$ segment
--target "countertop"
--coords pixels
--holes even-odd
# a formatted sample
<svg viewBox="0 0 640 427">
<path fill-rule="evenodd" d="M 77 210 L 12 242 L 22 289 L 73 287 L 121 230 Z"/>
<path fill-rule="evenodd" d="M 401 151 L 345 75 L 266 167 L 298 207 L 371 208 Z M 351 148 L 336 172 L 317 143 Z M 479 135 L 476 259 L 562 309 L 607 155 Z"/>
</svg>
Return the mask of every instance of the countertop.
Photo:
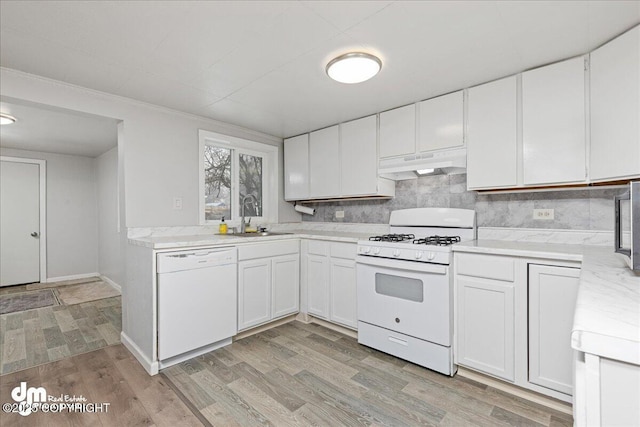
<svg viewBox="0 0 640 427">
<path fill-rule="evenodd" d="M 582 265 L 571 340 L 574 349 L 604 357 L 640 365 L 640 273 L 636 273 L 629 269 L 624 257 L 615 253 L 609 246 L 594 246 L 490 240 L 478 240 L 456 244 L 452 249 L 456 252 L 478 253 L 571 261 L 581 261 Z"/>
<path fill-rule="evenodd" d="M 370 234 L 335 231 L 303 230 L 292 230 L 285 234 L 278 234 L 271 236 L 239 237 L 232 234 L 216 234 L 152 237 L 148 237 L 128 238 L 130 244 L 146 247 L 156 250 L 174 249 L 209 246 L 230 245 L 234 245 L 250 243 L 275 241 L 296 238 L 327 240 L 341 242 L 355 243 L 359 240 L 367 240 Z"/>
</svg>

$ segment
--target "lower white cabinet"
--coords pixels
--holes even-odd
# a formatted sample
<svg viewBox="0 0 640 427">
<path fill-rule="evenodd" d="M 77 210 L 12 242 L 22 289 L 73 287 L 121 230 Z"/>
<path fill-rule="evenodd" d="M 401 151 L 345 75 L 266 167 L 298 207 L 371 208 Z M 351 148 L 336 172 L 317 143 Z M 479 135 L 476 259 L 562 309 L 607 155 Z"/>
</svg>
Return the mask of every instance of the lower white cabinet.
<svg viewBox="0 0 640 427">
<path fill-rule="evenodd" d="M 336 259 L 332 258 L 330 262 L 331 275 L 330 286 L 330 320 L 350 327 L 356 329 L 357 325 L 356 272 L 355 261 L 347 259 Z"/>
<path fill-rule="evenodd" d="M 454 252 L 455 339 L 454 358 L 457 364 L 512 383 L 518 386 L 568 402 L 572 400 L 573 380 L 571 332 L 579 279 L 579 264 L 575 262 L 529 258 L 515 256 Z"/>
<path fill-rule="evenodd" d="M 303 273 L 303 279 L 306 292 L 306 309 L 308 314 L 354 329 L 357 327 L 356 271 L 355 267 L 356 243 L 343 243 L 313 240 L 302 240 L 302 254 L 304 266 Z"/>
<path fill-rule="evenodd" d="M 603 426 L 607 427 L 616 426 L 623 427 L 640 426 L 640 365 L 633 364 L 607 358 L 575 350 L 575 394 L 573 411 L 574 415 L 574 425 L 580 427 L 584 426 L 595 427 Z"/>
<path fill-rule="evenodd" d="M 579 282 L 579 269 L 544 265 L 529 264 L 528 309 L 528 329 L 529 382 L 569 395 L 573 394 L 573 351 L 571 347 L 571 336 L 574 312 Z"/>
<path fill-rule="evenodd" d="M 241 261 L 238 265 L 238 302 L 239 306 L 238 315 L 238 329 L 240 330 L 266 322 L 271 319 L 271 259 L 259 259 L 257 260 Z"/>
<path fill-rule="evenodd" d="M 511 282 L 462 276 L 457 279 L 458 313 L 458 363 L 509 381 L 514 381 L 515 350 L 514 341 L 514 284 Z"/>
<path fill-rule="evenodd" d="M 325 285 L 329 282 L 330 273 L 329 260 L 327 256 L 309 254 L 305 256 L 306 266 L 307 300 L 307 312 L 315 316 L 329 320 L 329 287 Z"/>
<path fill-rule="evenodd" d="M 279 242 L 242 246 L 238 246 L 238 331 L 244 330 L 267 322 L 277 318 L 298 312 L 299 308 L 299 241 L 293 240 Z"/>
</svg>

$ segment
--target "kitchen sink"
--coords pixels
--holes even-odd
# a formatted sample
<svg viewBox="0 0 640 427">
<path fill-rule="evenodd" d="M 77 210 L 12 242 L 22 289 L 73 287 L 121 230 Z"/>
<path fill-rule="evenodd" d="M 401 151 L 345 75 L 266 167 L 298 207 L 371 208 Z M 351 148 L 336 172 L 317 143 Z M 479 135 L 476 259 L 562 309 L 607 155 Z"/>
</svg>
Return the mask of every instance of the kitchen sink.
<svg viewBox="0 0 640 427">
<path fill-rule="evenodd" d="M 228 234 L 231 236 L 244 237 L 251 237 L 272 236 L 289 235 L 294 233 L 278 232 L 263 231 L 261 232 L 254 232 L 236 233 L 232 233 Z"/>
</svg>

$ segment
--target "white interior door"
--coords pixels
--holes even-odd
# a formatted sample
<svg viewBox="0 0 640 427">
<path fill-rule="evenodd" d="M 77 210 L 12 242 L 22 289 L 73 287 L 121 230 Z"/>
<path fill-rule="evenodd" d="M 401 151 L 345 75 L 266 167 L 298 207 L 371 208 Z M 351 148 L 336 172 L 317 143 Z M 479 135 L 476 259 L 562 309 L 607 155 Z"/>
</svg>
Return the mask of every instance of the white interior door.
<svg viewBox="0 0 640 427">
<path fill-rule="evenodd" d="M 0 165 L 0 286 L 5 286 L 40 281 L 40 177 L 40 164 L 2 161 Z"/>
</svg>

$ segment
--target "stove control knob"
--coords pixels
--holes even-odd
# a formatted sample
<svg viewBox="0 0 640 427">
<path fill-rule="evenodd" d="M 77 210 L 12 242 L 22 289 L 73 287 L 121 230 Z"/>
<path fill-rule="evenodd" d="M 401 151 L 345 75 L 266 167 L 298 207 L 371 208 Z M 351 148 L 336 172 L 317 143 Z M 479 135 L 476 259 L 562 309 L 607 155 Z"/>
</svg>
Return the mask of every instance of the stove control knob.
<svg viewBox="0 0 640 427">
<path fill-rule="evenodd" d="M 418 260 L 422 258 L 423 257 L 423 253 L 421 252 L 416 252 L 415 255 L 415 259 Z"/>
<path fill-rule="evenodd" d="M 436 254 L 432 252 L 430 252 L 427 257 L 429 260 L 433 260 L 435 258 Z"/>
<path fill-rule="evenodd" d="M 399 257 L 400 255 L 400 251 L 398 250 L 394 250 L 393 252 L 393 256 L 395 257 Z"/>
<path fill-rule="evenodd" d="M 376 255 L 380 253 L 380 248 L 377 248 L 377 247 L 373 249 L 373 253 Z"/>
<path fill-rule="evenodd" d="M 370 254 L 371 248 L 369 247 L 364 247 L 363 250 L 363 252 L 368 254 L 369 252 Z"/>
</svg>

